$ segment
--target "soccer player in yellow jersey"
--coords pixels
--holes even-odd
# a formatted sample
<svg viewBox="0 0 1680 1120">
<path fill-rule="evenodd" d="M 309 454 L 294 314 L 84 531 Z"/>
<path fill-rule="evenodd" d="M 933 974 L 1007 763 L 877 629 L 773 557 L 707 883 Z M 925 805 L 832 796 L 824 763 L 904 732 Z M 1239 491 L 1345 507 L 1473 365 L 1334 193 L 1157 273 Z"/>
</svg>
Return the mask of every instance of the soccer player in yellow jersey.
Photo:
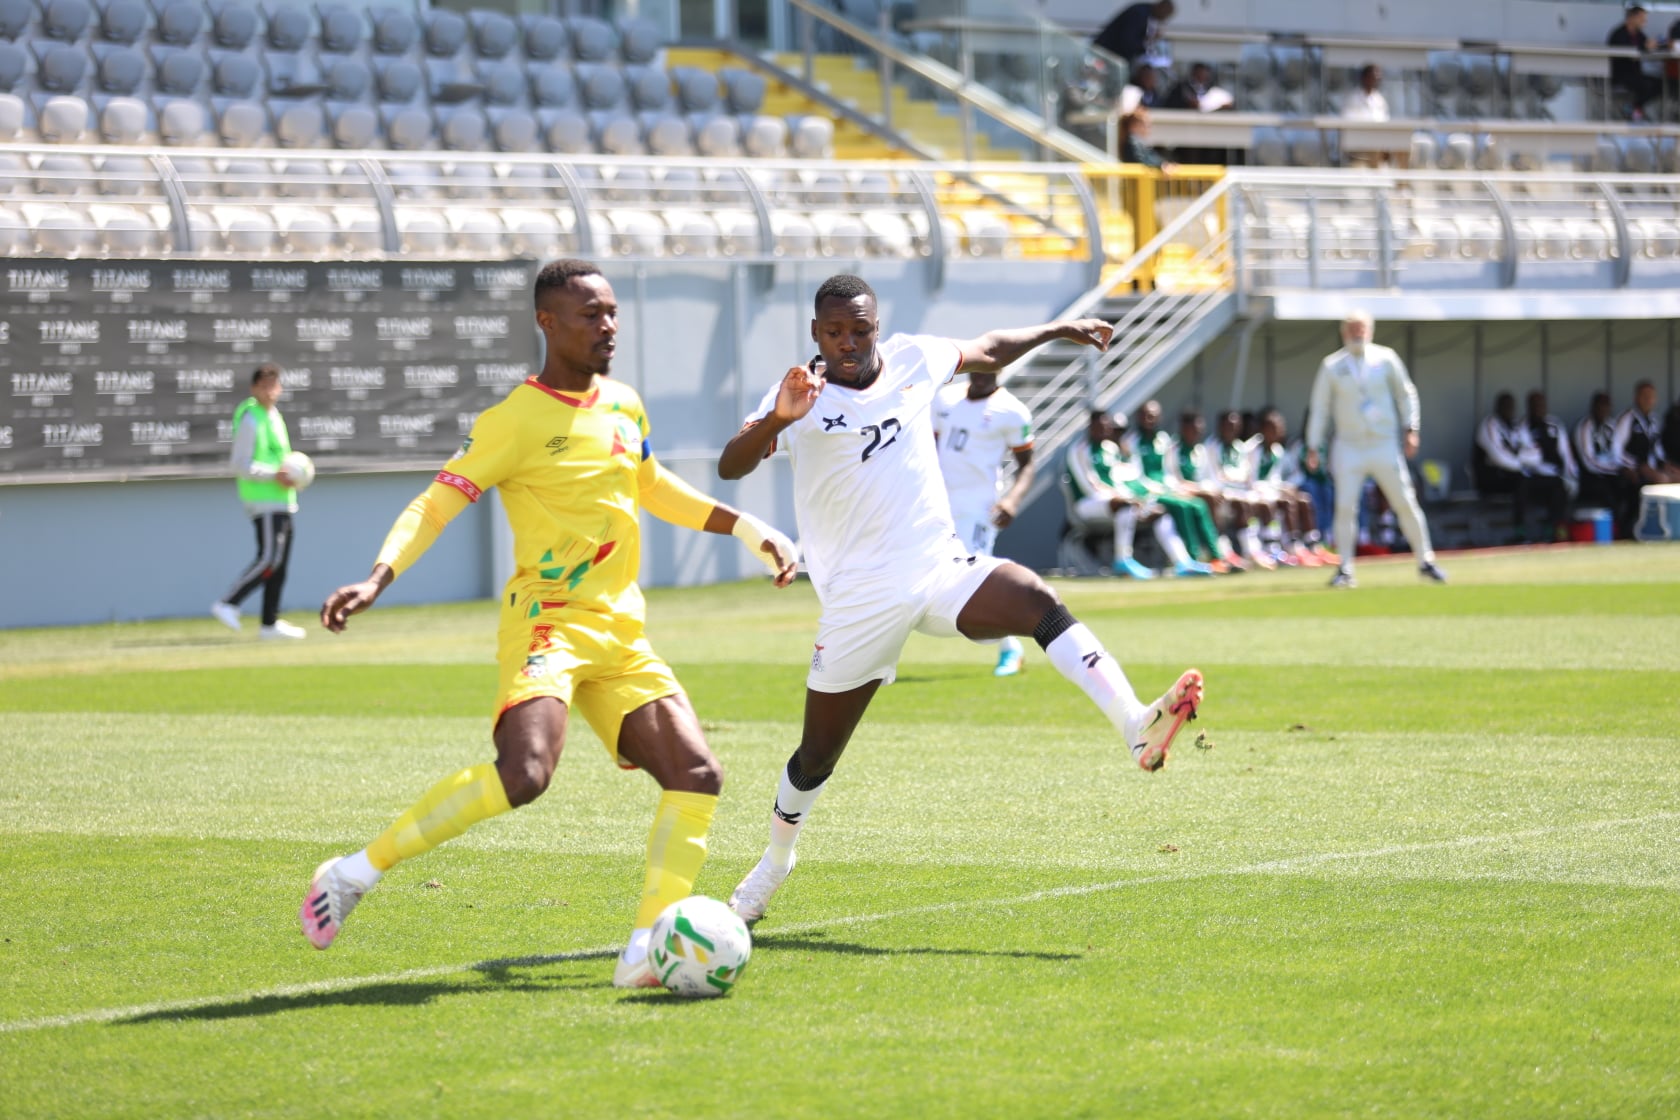
<svg viewBox="0 0 1680 1120">
<path fill-rule="evenodd" d="M 649 451 L 647 415 L 636 392 L 608 378 L 620 312 L 608 281 L 588 261 L 562 260 L 545 265 L 535 281 L 535 317 L 547 343 L 544 368 L 479 417 L 463 447 L 393 525 L 368 579 L 334 591 L 321 608 L 322 625 L 339 633 L 435 540 L 448 521 L 492 486 L 499 487 L 515 539 L 516 571 L 502 592 L 499 635 L 500 686 L 492 727 L 497 759 L 452 774 L 434 786 L 363 851 L 323 863 L 313 877 L 299 915 L 304 933 L 316 948 L 328 948 L 359 899 L 396 863 L 428 851 L 474 824 L 540 797 L 554 772 L 573 710 L 584 716 L 622 768 L 643 768 L 663 790 L 649 837 L 645 886 L 630 940 L 614 972 L 615 987 L 655 986 L 647 958 L 648 931 L 663 908 L 689 894 L 706 854 L 706 839 L 723 776 L 682 688 L 644 635 L 644 599 L 635 581 L 639 566 L 638 505 L 664 521 L 739 538 L 768 566 L 779 588 L 793 581 L 797 559 L 790 540 L 763 522 L 702 495 L 663 469 Z"/>
</svg>

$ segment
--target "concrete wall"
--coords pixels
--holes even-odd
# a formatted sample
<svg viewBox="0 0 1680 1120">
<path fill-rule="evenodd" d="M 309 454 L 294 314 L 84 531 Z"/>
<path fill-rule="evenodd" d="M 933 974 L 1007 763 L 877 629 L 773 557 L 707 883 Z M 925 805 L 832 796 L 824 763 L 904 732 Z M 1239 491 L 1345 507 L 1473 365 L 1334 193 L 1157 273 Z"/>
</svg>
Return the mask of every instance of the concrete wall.
<svg viewBox="0 0 1680 1120">
<path fill-rule="evenodd" d="M 818 283 L 836 271 L 859 271 L 878 289 L 884 329 L 970 337 L 998 327 L 1050 319 L 1085 288 L 1082 263 L 953 261 L 941 290 L 930 290 L 926 263 L 835 262 L 778 265 L 773 273 L 720 264 L 605 265 L 624 312 L 614 374 L 637 388 L 648 404 L 656 452 L 666 464 L 699 488 L 773 520 L 791 533 L 794 526 L 791 482 L 785 458 L 777 458 L 738 484 L 720 482 L 714 473 L 717 452 L 788 366 L 810 357 L 810 300 Z M 0 628 L 202 615 L 254 553 L 254 538 L 229 478 L 0 486 Z M 364 575 L 393 519 L 428 481 L 433 470 L 416 468 L 390 474 L 322 475 L 301 501 L 297 542 L 283 606 L 294 618 L 313 612 L 330 589 Z M 494 561 L 496 536 L 506 532 L 498 512 L 487 501 L 467 511 L 383 600 L 395 603 L 460 600 L 493 596 L 505 573 Z M 734 579 L 763 571 L 735 541 L 686 532 L 647 518 L 643 581 L 656 586 Z"/>
</svg>

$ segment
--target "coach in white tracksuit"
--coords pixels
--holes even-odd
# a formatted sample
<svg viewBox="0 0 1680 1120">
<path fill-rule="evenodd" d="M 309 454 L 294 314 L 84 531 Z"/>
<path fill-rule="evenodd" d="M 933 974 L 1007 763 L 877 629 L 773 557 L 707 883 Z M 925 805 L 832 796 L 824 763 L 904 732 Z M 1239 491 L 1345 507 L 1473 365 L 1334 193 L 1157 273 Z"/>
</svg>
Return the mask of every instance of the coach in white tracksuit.
<svg viewBox="0 0 1680 1120">
<path fill-rule="evenodd" d="M 1352 586 L 1356 540 L 1357 510 L 1366 476 L 1372 477 L 1383 490 L 1419 563 L 1421 575 L 1444 583 L 1444 573 L 1437 567 L 1428 532 L 1406 462 L 1418 450 L 1419 412 L 1417 390 L 1395 350 L 1371 343 L 1374 322 L 1366 312 L 1349 313 L 1340 332 L 1345 346 L 1323 359 L 1313 386 L 1306 439 L 1308 469 L 1317 469 L 1317 448 L 1325 445 L 1328 425 L 1335 430 L 1330 449 L 1330 469 L 1335 489 L 1335 544 L 1342 561 L 1332 586 Z"/>
</svg>

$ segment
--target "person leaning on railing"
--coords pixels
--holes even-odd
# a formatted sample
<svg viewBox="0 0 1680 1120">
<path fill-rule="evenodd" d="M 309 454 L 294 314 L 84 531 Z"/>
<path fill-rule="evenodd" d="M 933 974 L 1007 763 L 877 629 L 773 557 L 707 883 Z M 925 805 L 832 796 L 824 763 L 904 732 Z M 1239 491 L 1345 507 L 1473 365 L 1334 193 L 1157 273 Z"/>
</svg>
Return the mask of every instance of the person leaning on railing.
<svg viewBox="0 0 1680 1120">
<path fill-rule="evenodd" d="M 1150 130 L 1149 110 L 1140 106 L 1120 119 L 1120 161 L 1126 163 L 1135 163 L 1158 170 L 1164 175 L 1172 175 L 1179 165 L 1168 160 L 1148 142 Z"/>
</svg>

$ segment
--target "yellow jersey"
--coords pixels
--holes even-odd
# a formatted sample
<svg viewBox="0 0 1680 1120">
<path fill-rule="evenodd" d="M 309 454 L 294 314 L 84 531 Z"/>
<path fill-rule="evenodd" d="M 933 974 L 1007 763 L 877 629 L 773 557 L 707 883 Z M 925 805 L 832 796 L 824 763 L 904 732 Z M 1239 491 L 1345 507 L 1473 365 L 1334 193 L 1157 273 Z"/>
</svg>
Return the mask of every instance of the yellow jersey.
<svg viewBox="0 0 1680 1120">
<path fill-rule="evenodd" d="M 598 375 L 587 393 L 558 392 L 533 378 L 514 388 L 503 401 L 480 414 L 464 444 L 394 527 L 378 559 L 399 573 L 429 545 L 449 519 L 492 487 L 499 488 L 514 539 L 515 572 L 504 589 L 504 603 L 536 613 L 569 609 L 641 616 L 644 604 L 636 579 L 640 563 L 639 504 L 664 519 L 696 529 L 703 528 L 714 504 L 662 469 L 651 454 L 647 413 L 636 391 L 621 383 Z"/>
</svg>

